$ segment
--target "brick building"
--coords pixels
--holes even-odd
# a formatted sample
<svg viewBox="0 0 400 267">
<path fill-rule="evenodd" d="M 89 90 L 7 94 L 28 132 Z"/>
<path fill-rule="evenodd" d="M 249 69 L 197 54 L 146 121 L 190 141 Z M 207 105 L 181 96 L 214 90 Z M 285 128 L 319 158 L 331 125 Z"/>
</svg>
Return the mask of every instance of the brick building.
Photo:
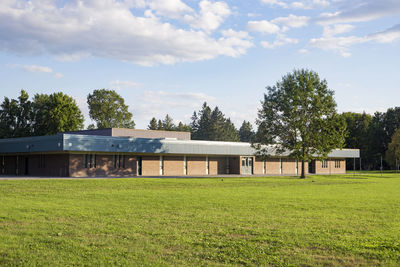
<svg viewBox="0 0 400 267">
<path fill-rule="evenodd" d="M 0 139 L 0 174 L 7 175 L 53 176 L 70 177 L 107 177 L 134 176 L 195 176 L 228 174 L 259 175 L 298 175 L 301 171 L 301 163 L 291 158 L 287 154 L 277 155 L 273 146 L 268 148 L 271 156 L 266 160 L 257 159 L 254 155 L 255 151 L 249 143 L 190 140 L 190 133 L 183 132 L 118 129 L 108 129 L 92 130 L 63 133 L 51 136 L 46 136 L 4 139 Z M 359 158 L 359 149 L 338 149 L 331 152 L 326 161 L 314 161 L 306 165 L 306 172 L 320 174 L 332 174 L 345 173 L 346 167 L 346 158 Z"/>
</svg>

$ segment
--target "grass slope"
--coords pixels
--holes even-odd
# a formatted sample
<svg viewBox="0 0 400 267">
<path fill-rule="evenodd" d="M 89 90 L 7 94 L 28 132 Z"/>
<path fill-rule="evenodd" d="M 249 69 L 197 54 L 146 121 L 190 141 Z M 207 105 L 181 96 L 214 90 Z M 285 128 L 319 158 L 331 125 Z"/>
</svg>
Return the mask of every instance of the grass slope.
<svg viewBox="0 0 400 267">
<path fill-rule="evenodd" d="M 336 176 L 311 176 L 304 180 L 291 177 L 217 178 L 185 179 L 114 179 L 26 180 L 0 181 L 0 265 L 225 265 L 394 265 L 400 265 L 400 175 L 392 174 L 350 175 Z"/>
</svg>

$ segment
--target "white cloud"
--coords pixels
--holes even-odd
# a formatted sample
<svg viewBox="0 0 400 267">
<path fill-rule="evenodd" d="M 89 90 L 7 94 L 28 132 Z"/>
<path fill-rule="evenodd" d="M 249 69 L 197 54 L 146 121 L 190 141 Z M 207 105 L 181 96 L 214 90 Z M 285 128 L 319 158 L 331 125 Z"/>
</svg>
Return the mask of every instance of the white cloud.
<svg viewBox="0 0 400 267">
<path fill-rule="evenodd" d="M 205 31 L 210 32 L 216 30 L 231 13 L 232 13 L 227 3 L 221 1 L 213 2 L 206 0 L 202 0 L 199 4 L 200 9 L 199 14 L 191 15 L 186 15 L 184 18 L 185 21 L 189 23 L 192 27 L 205 30 Z"/>
<path fill-rule="evenodd" d="M 186 13 L 190 13 L 194 10 L 188 6 L 180 0 L 153 0 L 148 4 L 151 9 L 156 11 L 156 14 L 173 18 L 179 18 L 182 14 Z"/>
<path fill-rule="evenodd" d="M 345 1 L 341 2 L 339 11 L 328 13 L 322 13 L 320 17 L 316 21 L 322 24 L 351 23 L 352 22 L 362 22 L 374 20 L 382 17 L 389 16 L 396 16 L 400 15 L 400 1 L 396 0 L 359 0 L 357 1 Z"/>
<path fill-rule="evenodd" d="M 351 46 L 364 43 L 371 42 L 386 43 L 390 43 L 400 39 L 400 23 L 391 28 L 384 31 L 360 37 L 358 36 L 337 37 L 335 36 L 324 36 L 320 38 L 314 38 L 310 40 L 309 45 L 313 47 L 319 48 L 323 50 L 336 52 L 340 54 L 344 57 L 349 57 L 351 54 L 349 50 Z"/>
<path fill-rule="evenodd" d="M 332 26 L 328 25 L 324 26 L 323 32 L 323 36 L 333 36 L 344 33 L 348 32 L 354 29 L 354 26 L 349 24 L 337 24 Z"/>
<path fill-rule="evenodd" d="M 275 5 L 283 8 L 287 8 L 288 6 L 287 4 L 282 1 L 274 0 L 261 0 L 262 3 L 267 4 L 273 6 Z"/>
<path fill-rule="evenodd" d="M 273 23 L 282 25 L 288 27 L 293 28 L 297 28 L 307 26 L 310 19 L 309 17 L 305 16 L 298 16 L 291 14 L 289 16 L 285 17 L 280 17 L 276 18 L 271 21 Z"/>
<path fill-rule="evenodd" d="M 22 66 L 23 69 L 28 72 L 39 72 L 50 73 L 54 71 L 50 68 L 50 67 L 34 65 L 26 65 Z"/>
<path fill-rule="evenodd" d="M 326 7 L 330 5 L 330 2 L 327 0 L 311 0 L 295 1 L 291 1 L 287 2 L 276 0 L 261 0 L 262 3 L 267 4 L 271 6 L 278 6 L 282 8 L 289 9 L 313 9 L 315 8 Z"/>
<path fill-rule="evenodd" d="M 34 73 L 53 73 L 55 78 L 62 78 L 63 76 L 63 74 L 59 72 L 56 72 L 55 74 L 52 68 L 46 66 L 34 65 L 35 64 L 31 65 L 11 64 L 6 64 L 5 66 L 9 68 L 23 69 L 24 71 Z"/>
<path fill-rule="evenodd" d="M 282 34 L 279 34 L 275 40 L 273 41 L 275 42 L 262 41 L 261 43 L 262 47 L 269 49 L 272 49 L 289 44 L 296 44 L 300 41 L 296 40 L 298 39 L 290 38 Z"/>
<path fill-rule="evenodd" d="M 86 56 L 102 57 L 133 62 L 141 65 L 170 64 L 212 59 L 222 55 L 229 56 L 238 56 L 244 54 L 251 45 L 250 41 L 237 42 L 236 38 L 228 42 L 221 33 L 209 34 L 210 31 L 217 29 L 224 20 L 231 12 L 228 5 L 223 2 L 212 2 L 205 0 L 200 2 L 200 15 L 191 23 L 206 31 L 179 28 L 168 22 L 164 22 L 156 16 L 142 17 L 133 14 L 129 8 L 139 5 L 140 1 L 68 1 L 60 7 L 60 2 L 11 0 L 0 2 L 0 51 L 12 51 L 18 54 L 38 55 L 43 54 L 50 54 L 58 58 L 70 60 L 76 60 Z"/>
<path fill-rule="evenodd" d="M 276 24 L 270 22 L 265 20 L 260 20 L 262 21 L 249 21 L 247 25 L 247 29 L 250 31 L 257 32 L 272 34 L 276 34 L 279 33 L 280 29 Z"/>
<path fill-rule="evenodd" d="M 135 88 L 139 86 L 139 83 L 138 83 L 131 81 L 126 81 L 117 80 L 110 82 L 110 87 L 115 88 L 119 90 L 122 88 Z"/>
</svg>

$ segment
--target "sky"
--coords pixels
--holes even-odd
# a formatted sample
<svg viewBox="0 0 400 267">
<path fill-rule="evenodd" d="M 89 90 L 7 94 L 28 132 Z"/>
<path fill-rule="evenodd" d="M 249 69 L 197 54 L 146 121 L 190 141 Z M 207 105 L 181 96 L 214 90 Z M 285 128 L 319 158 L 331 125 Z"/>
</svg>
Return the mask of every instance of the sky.
<svg viewBox="0 0 400 267">
<path fill-rule="evenodd" d="M 31 0 L 0 0 L 0 98 L 16 98 L 22 88 L 32 97 L 38 93 L 62 92 L 74 97 L 85 116 L 85 126 L 91 123 L 86 102 L 87 95 L 96 89 L 106 88 L 116 90 L 129 106 L 138 129 L 145 129 L 152 117 L 161 118 L 168 114 L 177 122 L 189 123 L 193 111 L 198 111 L 205 100 L 212 107 L 217 106 L 239 127 L 244 119 L 254 123 L 266 86 L 272 86 L 287 73 L 299 68 L 306 68 L 317 72 L 321 78 L 327 80 L 329 88 L 334 90 L 339 112 L 350 111 L 372 113 L 400 105 L 400 0 L 247 0 L 243 1 L 181 0 Z"/>
</svg>

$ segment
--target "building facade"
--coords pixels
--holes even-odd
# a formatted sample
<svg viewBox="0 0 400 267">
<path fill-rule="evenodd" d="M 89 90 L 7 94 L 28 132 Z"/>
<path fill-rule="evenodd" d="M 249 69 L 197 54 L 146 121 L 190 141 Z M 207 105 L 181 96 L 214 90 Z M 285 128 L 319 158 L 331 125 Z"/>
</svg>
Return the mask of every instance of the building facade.
<svg viewBox="0 0 400 267">
<path fill-rule="evenodd" d="M 51 176 L 68 177 L 119 177 L 142 176 L 209 176 L 234 174 L 239 175 L 299 175 L 301 171 L 301 164 L 287 154 L 277 155 L 273 146 L 268 147 L 271 156 L 264 160 L 254 157 L 255 151 L 249 143 L 190 140 L 190 133 L 155 131 L 120 129 L 102 129 L 104 130 L 71 132 L 48 136 L 5 139 L 0 140 L 0 174 L 7 175 Z M 342 150 L 333 150 L 326 161 L 314 161 L 306 165 L 306 172 L 318 174 L 333 174 L 346 173 L 345 158 L 359 158 L 359 149 L 344 149 Z"/>
</svg>

